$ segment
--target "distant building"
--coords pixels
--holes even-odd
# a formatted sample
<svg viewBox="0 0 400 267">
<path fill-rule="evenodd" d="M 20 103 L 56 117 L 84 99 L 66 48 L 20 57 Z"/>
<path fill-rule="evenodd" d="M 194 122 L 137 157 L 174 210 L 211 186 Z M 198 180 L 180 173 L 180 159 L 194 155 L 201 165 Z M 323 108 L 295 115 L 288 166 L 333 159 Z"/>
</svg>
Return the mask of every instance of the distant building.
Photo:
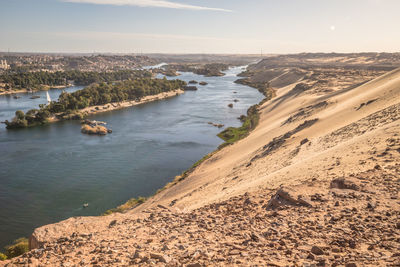
<svg viewBox="0 0 400 267">
<path fill-rule="evenodd" d="M 0 60 L 0 69 L 6 70 L 10 68 L 10 66 L 8 65 L 6 60 Z"/>
</svg>

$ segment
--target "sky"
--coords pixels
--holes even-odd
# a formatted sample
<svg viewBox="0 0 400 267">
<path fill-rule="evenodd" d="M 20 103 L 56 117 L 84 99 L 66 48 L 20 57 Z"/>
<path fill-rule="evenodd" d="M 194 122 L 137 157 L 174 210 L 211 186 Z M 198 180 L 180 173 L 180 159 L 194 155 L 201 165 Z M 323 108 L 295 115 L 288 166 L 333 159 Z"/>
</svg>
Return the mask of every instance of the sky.
<svg viewBox="0 0 400 267">
<path fill-rule="evenodd" d="M 146 53 L 219 53 L 239 54 L 319 52 L 400 52 L 400 0 L 0 0 L 0 51 L 23 52 Z"/>
</svg>

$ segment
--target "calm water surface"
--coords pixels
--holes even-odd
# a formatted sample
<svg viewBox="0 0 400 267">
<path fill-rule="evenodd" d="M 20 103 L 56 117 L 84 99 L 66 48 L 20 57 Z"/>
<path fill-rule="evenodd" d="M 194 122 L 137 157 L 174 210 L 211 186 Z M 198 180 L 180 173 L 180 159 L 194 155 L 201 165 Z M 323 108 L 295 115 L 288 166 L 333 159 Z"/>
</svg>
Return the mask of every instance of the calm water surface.
<svg viewBox="0 0 400 267">
<path fill-rule="evenodd" d="M 123 203 L 133 197 L 152 195 L 160 188 L 205 155 L 215 149 L 222 141 L 215 135 L 222 130 L 209 125 L 207 122 L 221 123 L 227 126 L 240 126 L 237 117 L 246 112 L 249 106 L 259 102 L 263 97 L 256 89 L 233 83 L 241 68 L 231 68 L 224 77 L 205 77 L 183 72 L 178 78 L 186 81 L 193 80 L 209 82 L 207 86 L 198 86 L 199 91 L 190 91 L 176 97 L 116 111 L 95 115 L 90 118 L 107 122 L 113 133 L 106 136 L 88 136 L 80 133 L 80 123 L 76 121 L 69 121 L 28 129 L 7 131 L 2 124 L 0 128 L 0 248 L 21 236 L 29 236 L 35 227 L 65 219 L 72 216 L 98 215 Z M 17 109 L 26 111 L 46 102 L 45 92 L 40 92 L 41 99 L 29 100 L 30 94 L 20 94 L 20 100 L 9 96 L 0 96 L 0 121 L 11 118 Z M 50 92 L 52 99 L 56 99 L 62 90 L 55 89 Z M 232 109 L 226 106 L 235 99 L 239 100 Z M 67 91 L 78 90 L 82 87 L 70 87 Z M 89 203 L 89 208 L 82 208 L 83 203 Z"/>
</svg>

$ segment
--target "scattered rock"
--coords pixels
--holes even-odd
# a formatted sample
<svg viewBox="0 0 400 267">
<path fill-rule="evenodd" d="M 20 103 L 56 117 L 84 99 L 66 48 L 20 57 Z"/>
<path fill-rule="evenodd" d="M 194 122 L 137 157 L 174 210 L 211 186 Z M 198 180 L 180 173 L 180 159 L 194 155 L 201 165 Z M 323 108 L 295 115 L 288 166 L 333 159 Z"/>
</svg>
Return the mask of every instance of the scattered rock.
<svg viewBox="0 0 400 267">
<path fill-rule="evenodd" d="M 322 255 L 324 254 L 324 250 L 318 246 L 314 246 L 311 248 L 311 252 L 315 255 Z"/>
<path fill-rule="evenodd" d="M 195 91 L 199 89 L 195 86 L 184 86 L 183 89 L 185 91 Z"/>
<path fill-rule="evenodd" d="M 266 206 L 267 210 L 276 208 L 287 205 L 301 206 L 312 207 L 312 204 L 308 201 L 303 198 L 303 196 L 297 193 L 293 190 L 289 188 L 285 188 L 281 187 L 281 188 L 277 190 L 276 194 L 272 196 Z"/>
<path fill-rule="evenodd" d="M 114 226 L 117 222 L 117 220 L 114 220 L 110 222 L 109 227 L 110 228 Z"/>
<path fill-rule="evenodd" d="M 359 190 L 359 186 L 353 182 L 347 179 L 343 178 L 337 178 L 333 180 L 332 179 L 330 186 L 330 188 L 345 189 L 349 189 L 357 191 Z"/>
<path fill-rule="evenodd" d="M 166 263 L 170 260 L 169 259 L 167 256 L 155 253 L 150 253 L 150 258 L 155 259 L 156 259 L 161 262 Z"/>
<path fill-rule="evenodd" d="M 303 145 L 309 142 L 310 141 L 306 138 L 304 139 L 300 142 L 300 145 Z"/>
</svg>

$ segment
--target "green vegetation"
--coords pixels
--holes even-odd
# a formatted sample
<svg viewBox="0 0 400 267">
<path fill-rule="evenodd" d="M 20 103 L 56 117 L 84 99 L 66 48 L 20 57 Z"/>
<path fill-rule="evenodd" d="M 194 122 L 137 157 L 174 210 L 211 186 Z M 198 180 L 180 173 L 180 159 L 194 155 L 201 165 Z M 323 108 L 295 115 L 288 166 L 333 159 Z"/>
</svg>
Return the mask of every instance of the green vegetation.
<svg viewBox="0 0 400 267">
<path fill-rule="evenodd" d="M 208 77 L 215 76 L 224 76 L 225 74 L 221 72 L 226 70 L 230 67 L 226 64 L 220 63 L 211 63 L 209 64 L 205 64 L 202 68 L 196 69 L 195 68 L 194 73 L 201 75 L 208 76 Z"/>
<path fill-rule="evenodd" d="M 88 85 L 94 83 L 121 81 L 130 79 L 143 78 L 149 78 L 153 76 L 150 72 L 142 70 L 123 70 L 111 72 L 84 72 L 77 70 L 67 71 L 47 72 L 43 71 L 35 72 L 29 72 L 15 73 L 11 74 L 7 73 L 0 75 L 0 80 L 8 86 L 7 88 L 20 89 L 26 88 L 33 89 L 42 89 L 43 86 L 67 86 L 69 81 L 73 81 L 77 85 Z"/>
<path fill-rule="evenodd" d="M 17 111 L 15 116 L 10 123 L 7 119 L 5 122 L 7 129 L 22 128 L 30 127 L 47 123 L 50 117 L 55 116 L 59 119 L 65 120 L 72 119 L 82 119 L 83 117 L 79 110 L 87 107 L 117 102 L 136 100 L 138 101 L 143 97 L 176 90 L 184 87 L 186 83 L 180 80 L 175 80 L 144 78 L 136 78 L 138 79 L 115 82 L 103 83 L 97 84 L 93 84 L 81 90 L 71 93 L 63 92 L 60 96 L 58 102 L 52 102 L 48 105 L 41 105 L 39 110 L 36 109 L 30 110 L 25 114 L 21 111 Z"/>
<path fill-rule="evenodd" d="M 244 123 L 239 127 L 229 127 L 217 135 L 226 142 L 222 144 L 218 148 L 222 148 L 228 145 L 232 144 L 241 139 L 245 137 L 258 125 L 259 119 L 258 107 L 275 96 L 275 91 L 271 88 L 269 83 L 253 83 L 246 79 L 241 79 L 234 81 L 237 83 L 247 85 L 257 89 L 262 93 L 265 97 L 259 104 L 251 106 L 247 112 L 247 116 L 241 115 L 240 120 Z"/>
<path fill-rule="evenodd" d="M 107 210 L 103 215 L 108 215 L 116 212 L 120 212 L 121 213 L 131 209 L 145 202 L 146 198 L 142 197 L 137 197 L 139 198 L 133 198 L 129 200 L 125 203 L 121 205 L 116 208 Z"/>
<path fill-rule="evenodd" d="M 26 238 L 20 238 L 16 240 L 10 245 L 5 247 L 5 255 L 0 253 L 0 259 L 6 256 L 7 259 L 19 256 L 29 251 L 28 239 Z"/>
<path fill-rule="evenodd" d="M 167 75 L 167 73 L 171 75 L 171 76 L 175 76 L 177 75 L 176 71 L 187 72 L 192 72 L 199 75 L 203 75 L 208 77 L 215 76 L 222 76 L 226 75 L 221 71 L 224 71 L 228 69 L 229 65 L 222 63 L 212 63 L 208 64 L 201 65 L 197 64 L 171 64 L 164 66 L 156 71 Z"/>
<path fill-rule="evenodd" d="M 247 78 L 243 78 L 235 81 L 235 83 L 246 85 L 251 87 L 255 88 L 266 97 L 264 101 L 270 100 L 271 98 L 275 96 L 275 93 L 270 86 L 271 85 L 267 82 L 268 83 L 258 83 L 252 82 Z"/>
<path fill-rule="evenodd" d="M 243 122 L 242 126 L 238 127 L 230 127 L 218 134 L 218 136 L 226 142 L 219 146 L 219 148 L 221 148 L 227 145 L 233 144 L 235 142 L 247 136 L 251 130 L 253 130 L 258 124 L 259 120 L 258 105 L 253 105 L 248 109 L 246 117 L 240 117 Z"/>
<path fill-rule="evenodd" d="M 15 116 L 10 123 L 7 119 L 5 122 L 6 126 L 7 129 L 11 129 L 22 128 L 30 127 L 47 123 L 47 121 L 50 115 L 49 111 L 45 109 L 33 109 L 29 111 L 25 114 L 23 111 L 19 110 L 15 112 Z"/>
<path fill-rule="evenodd" d="M 186 83 L 180 80 L 155 79 L 145 78 L 138 78 L 140 79 L 130 80 L 112 83 L 103 83 L 91 85 L 81 90 L 71 93 L 62 93 L 60 96 L 58 101 L 50 103 L 46 108 L 52 113 L 56 113 L 65 112 L 69 110 L 76 110 L 85 108 L 90 106 L 103 105 L 109 103 L 134 100 L 140 100 L 143 96 L 153 95 L 165 92 L 173 91 L 184 87 Z"/>
<path fill-rule="evenodd" d="M 6 260 L 7 258 L 7 256 L 5 254 L 1 253 L 0 254 L 0 261 Z"/>
</svg>

